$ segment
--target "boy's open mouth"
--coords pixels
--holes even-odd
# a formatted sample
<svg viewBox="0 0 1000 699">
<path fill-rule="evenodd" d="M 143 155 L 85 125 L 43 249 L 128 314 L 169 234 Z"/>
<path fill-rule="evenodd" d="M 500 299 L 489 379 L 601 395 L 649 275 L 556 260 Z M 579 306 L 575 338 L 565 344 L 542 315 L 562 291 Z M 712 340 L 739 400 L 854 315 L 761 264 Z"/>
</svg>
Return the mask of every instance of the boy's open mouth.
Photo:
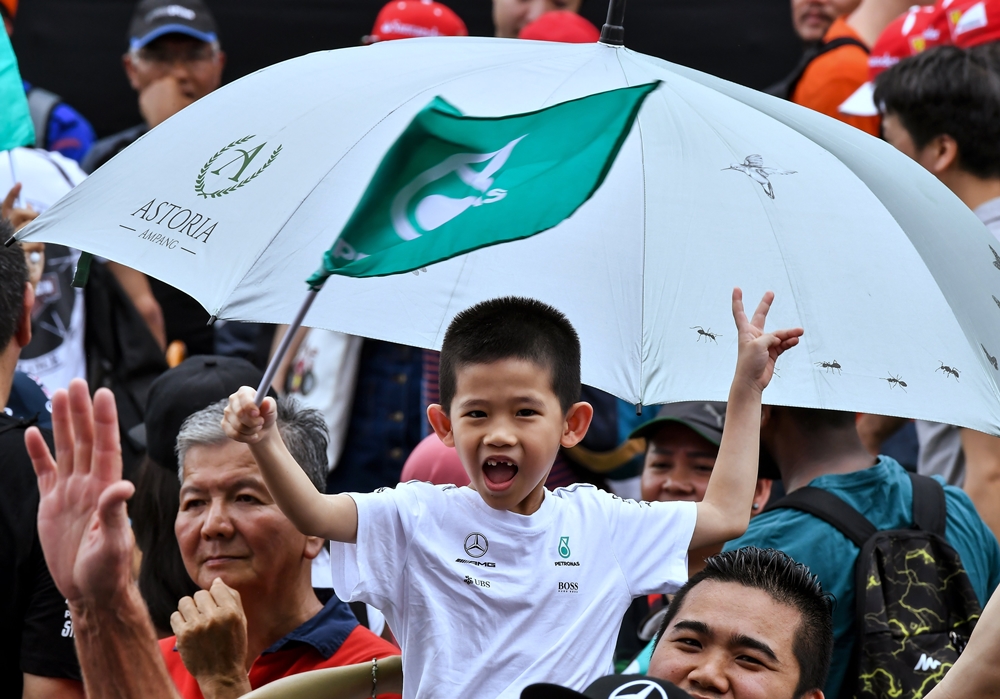
<svg viewBox="0 0 1000 699">
<path fill-rule="evenodd" d="M 518 467 L 514 462 L 502 457 L 493 457 L 485 460 L 482 469 L 487 486 L 494 490 L 501 490 L 508 486 L 512 481 L 518 471 Z"/>
</svg>

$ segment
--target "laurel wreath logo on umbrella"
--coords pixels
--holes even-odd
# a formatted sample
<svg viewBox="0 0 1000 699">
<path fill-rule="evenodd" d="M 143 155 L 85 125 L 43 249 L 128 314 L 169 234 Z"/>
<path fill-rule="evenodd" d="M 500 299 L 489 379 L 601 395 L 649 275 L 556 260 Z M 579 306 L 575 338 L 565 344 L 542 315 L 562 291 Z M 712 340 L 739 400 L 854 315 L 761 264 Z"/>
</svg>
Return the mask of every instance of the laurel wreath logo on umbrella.
<svg viewBox="0 0 1000 699">
<path fill-rule="evenodd" d="M 272 152 L 267 161 L 258 169 L 246 178 L 240 179 L 267 143 L 265 142 L 249 150 L 245 150 L 237 147 L 255 138 L 255 135 L 251 134 L 232 142 L 217 152 L 208 160 L 200 171 L 195 182 L 195 193 L 204 198 L 217 198 L 223 196 L 243 187 L 257 177 L 272 164 L 282 150 L 282 145 L 278 145 Z M 226 178 L 236 184 L 215 191 L 205 192 L 205 174 L 220 175 L 223 170 L 239 161 L 241 167 L 234 175 Z M 235 149 L 236 156 L 215 170 L 210 170 L 215 161 L 231 149 Z"/>
</svg>

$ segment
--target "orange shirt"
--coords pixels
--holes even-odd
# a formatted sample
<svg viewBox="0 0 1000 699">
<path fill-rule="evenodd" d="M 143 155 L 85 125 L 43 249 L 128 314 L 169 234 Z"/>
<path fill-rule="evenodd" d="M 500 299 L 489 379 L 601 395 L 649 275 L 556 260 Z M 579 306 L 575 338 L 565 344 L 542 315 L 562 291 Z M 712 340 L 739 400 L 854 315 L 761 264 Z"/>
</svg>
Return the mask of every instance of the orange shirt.
<svg viewBox="0 0 1000 699">
<path fill-rule="evenodd" d="M 880 136 L 880 117 L 851 116 L 839 112 L 839 106 L 868 80 L 868 55 L 858 46 L 846 45 L 834 49 L 816 58 L 805 70 L 792 96 L 792 101 L 854 126 L 876 137 Z M 861 38 L 848 24 L 842 16 L 832 24 L 824 37 L 824 43 L 842 37 L 849 37 L 862 42 Z"/>
</svg>

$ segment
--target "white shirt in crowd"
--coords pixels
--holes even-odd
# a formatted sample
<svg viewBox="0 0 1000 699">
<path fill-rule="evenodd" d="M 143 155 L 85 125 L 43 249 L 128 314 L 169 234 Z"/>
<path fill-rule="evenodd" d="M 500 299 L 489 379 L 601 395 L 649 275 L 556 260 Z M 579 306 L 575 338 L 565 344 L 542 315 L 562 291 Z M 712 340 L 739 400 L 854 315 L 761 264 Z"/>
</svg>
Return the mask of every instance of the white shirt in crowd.
<svg viewBox="0 0 1000 699">
<path fill-rule="evenodd" d="M 947 424 L 917 420 L 916 428 L 919 447 L 917 472 L 924 475 L 940 475 L 948 484 L 960 487 L 964 486 L 965 461 L 959 428 Z M 996 238 L 1000 241 L 1000 198 L 995 198 L 984 203 L 973 211 Z"/>
<path fill-rule="evenodd" d="M 17 365 L 18 370 L 35 375 L 50 390 L 67 387 L 73 378 L 86 376 L 86 360 L 84 348 L 85 320 L 83 290 L 72 288 L 71 283 L 80 252 L 60 245 L 47 245 L 42 279 L 38 285 L 32 317 L 33 340 L 22 352 Z M 23 183 L 18 207 L 30 207 L 41 214 L 87 177 L 76 163 L 58 153 L 31 148 L 15 148 L 0 155 L 0 198 L 4 198 L 16 182 Z"/>
<path fill-rule="evenodd" d="M 351 494 L 357 504 L 359 521 L 357 544 L 331 543 L 331 569 L 334 588 L 343 600 L 363 600 L 381 610 L 404 651 L 404 699 L 452 697 L 517 698 L 526 684 L 553 682 L 583 690 L 592 680 L 612 672 L 612 656 L 623 614 L 635 596 L 676 591 L 687 579 L 687 552 L 696 521 L 695 503 L 650 503 L 625 500 L 583 483 L 545 493 L 541 508 L 529 517 L 490 508 L 472 488 L 412 482 L 367 494 Z"/>
</svg>

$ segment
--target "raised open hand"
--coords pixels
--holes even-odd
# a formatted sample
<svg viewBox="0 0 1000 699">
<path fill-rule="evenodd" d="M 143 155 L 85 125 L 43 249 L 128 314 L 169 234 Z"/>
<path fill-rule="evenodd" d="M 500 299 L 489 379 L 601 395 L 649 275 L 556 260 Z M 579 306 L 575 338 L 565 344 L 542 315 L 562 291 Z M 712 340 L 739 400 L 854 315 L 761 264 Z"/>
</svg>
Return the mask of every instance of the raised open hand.
<svg viewBox="0 0 1000 699">
<path fill-rule="evenodd" d="M 98 389 L 92 405 L 86 381 L 74 378 L 68 390 L 56 390 L 52 400 L 52 420 L 56 454 L 54 460 L 38 428 L 30 428 L 25 435 L 25 442 L 37 476 L 39 488 L 38 531 L 45 558 L 56 586 L 70 603 L 86 601 L 100 605 L 113 603 L 131 582 L 130 568 L 134 539 L 127 517 L 125 503 L 135 490 L 132 484 L 121 479 L 122 461 L 116 408 L 113 394 L 107 389 Z"/>
<path fill-rule="evenodd" d="M 21 183 L 15 183 L 0 205 L 0 217 L 10 220 L 15 232 L 19 230 L 36 218 L 39 214 L 30 207 L 24 208 L 19 208 L 14 205 L 20 195 L 22 187 Z"/>
<path fill-rule="evenodd" d="M 732 310 L 738 333 L 738 360 L 734 383 L 742 381 L 747 385 L 761 391 L 768 385 L 773 375 L 776 360 L 785 351 L 796 345 L 804 332 L 802 328 L 779 330 L 768 333 L 764 331 L 765 321 L 774 298 L 773 292 L 766 291 L 752 318 L 748 320 L 744 310 L 741 289 L 735 287 L 732 298 Z"/>
</svg>

